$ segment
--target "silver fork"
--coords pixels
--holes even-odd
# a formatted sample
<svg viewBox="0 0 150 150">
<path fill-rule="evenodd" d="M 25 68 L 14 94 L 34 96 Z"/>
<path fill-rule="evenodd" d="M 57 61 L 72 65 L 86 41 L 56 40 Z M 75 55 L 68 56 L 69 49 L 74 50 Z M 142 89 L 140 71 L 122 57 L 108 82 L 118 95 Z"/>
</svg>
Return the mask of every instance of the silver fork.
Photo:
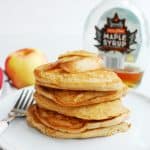
<svg viewBox="0 0 150 150">
<path fill-rule="evenodd" d="M 9 113 L 7 118 L 3 120 L 0 121 L 0 134 L 4 131 L 6 130 L 9 125 L 11 121 L 12 121 L 16 118 L 21 117 L 25 117 L 26 115 L 26 111 L 28 107 L 34 103 L 33 95 L 33 91 L 32 90 L 24 89 L 21 93 L 15 104 L 13 108 Z"/>
</svg>

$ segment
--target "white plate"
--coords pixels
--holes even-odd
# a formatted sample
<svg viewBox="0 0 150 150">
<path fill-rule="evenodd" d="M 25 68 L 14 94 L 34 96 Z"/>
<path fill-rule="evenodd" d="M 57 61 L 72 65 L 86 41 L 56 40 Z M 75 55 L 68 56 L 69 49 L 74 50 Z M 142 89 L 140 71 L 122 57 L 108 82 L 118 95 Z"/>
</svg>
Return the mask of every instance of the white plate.
<svg viewBox="0 0 150 150">
<path fill-rule="evenodd" d="M 85 150 L 98 150 L 99 149 L 106 150 L 150 150 L 150 98 L 146 97 L 134 92 L 129 92 L 127 96 L 125 97 L 123 102 L 131 111 L 131 117 L 129 121 L 133 124 L 131 128 L 128 132 L 124 133 L 117 134 L 113 136 L 109 137 L 87 139 L 73 140 L 66 140 L 51 138 L 44 135 L 40 133 L 36 130 L 27 126 L 25 119 L 19 119 L 14 121 L 5 132 L 1 136 L 6 142 L 13 146 L 17 150 L 34 150 L 32 149 L 39 150 L 71 150 Z M 13 95 L 9 95 L 5 101 L 5 105 L 6 105 L 6 101 L 8 102 L 12 100 Z M 3 107 L 6 107 L 4 104 L 3 105 Z"/>
</svg>

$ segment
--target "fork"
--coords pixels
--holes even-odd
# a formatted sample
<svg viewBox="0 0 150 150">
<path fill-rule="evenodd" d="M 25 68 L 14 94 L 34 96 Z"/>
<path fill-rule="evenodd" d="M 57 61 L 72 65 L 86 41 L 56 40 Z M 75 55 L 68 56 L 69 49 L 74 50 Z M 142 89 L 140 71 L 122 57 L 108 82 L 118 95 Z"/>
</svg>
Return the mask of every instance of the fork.
<svg viewBox="0 0 150 150">
<path fill-rule="evenodd" d="M 9 125 L 11 121 L 12 121 L 16 118 L 25 117 L 26 115 L 26 111 L 28 107 L 34 103 L 33 95 L 33 91 L 28 89 L 24 89 L 21 93 L 15 104 L 13 108 L 8 114 L 7 118 L 4 119 L 0 121 L 0 134 L 4 131 L 6 130 Z"/>
</svg>

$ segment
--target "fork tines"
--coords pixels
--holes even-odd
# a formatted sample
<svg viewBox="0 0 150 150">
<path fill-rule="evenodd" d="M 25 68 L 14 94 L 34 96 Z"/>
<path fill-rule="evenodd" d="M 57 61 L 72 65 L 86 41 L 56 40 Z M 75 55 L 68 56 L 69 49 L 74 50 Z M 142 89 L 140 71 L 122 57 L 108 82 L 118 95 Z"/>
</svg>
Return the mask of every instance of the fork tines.
<svg viewBox="0 0 150 150">
<path fill-rule="evenodd" d="M 23 90 L 20 95 L 14 107 L 14 109 L 26 110 L 28 107 L 34 103 L 33 95 L 33 91 L 31 90 Z"/>
</svg>

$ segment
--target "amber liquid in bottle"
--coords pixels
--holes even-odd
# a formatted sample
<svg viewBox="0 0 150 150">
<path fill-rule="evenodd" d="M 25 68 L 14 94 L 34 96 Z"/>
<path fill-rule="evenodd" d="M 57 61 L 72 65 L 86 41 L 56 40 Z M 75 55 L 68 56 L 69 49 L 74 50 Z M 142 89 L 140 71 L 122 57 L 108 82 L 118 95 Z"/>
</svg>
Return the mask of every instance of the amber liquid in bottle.
<svg viewBox="0 0 150 150">
<path fill-rule="evenodd" d="M 133 67 L 126 66 L 128 67 L 123 68 L 125 69 L 121 69 L 115 70 L 115 71 L 119 77 L 123 80 L 123 82 L 129 86 L 130 87 L 135 87 L 139 85 L 141 81 L 143 74 L 143 70 L 142 72 L 139 68 L 135 67 L 131 66 Z"/>
</svg>

